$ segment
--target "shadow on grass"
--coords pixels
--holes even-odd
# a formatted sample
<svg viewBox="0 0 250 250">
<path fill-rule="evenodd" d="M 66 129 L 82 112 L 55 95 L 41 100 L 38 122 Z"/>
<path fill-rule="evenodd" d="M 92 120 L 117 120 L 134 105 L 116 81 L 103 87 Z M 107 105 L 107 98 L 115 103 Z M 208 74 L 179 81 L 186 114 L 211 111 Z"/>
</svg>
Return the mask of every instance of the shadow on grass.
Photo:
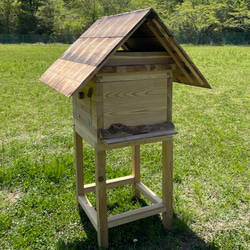
<svg viewBox="0 0 250 250">
<path fill-rule="evenodd" d="M 200 238 L 181 220 L 175 216 L 173 231 L 165 230 L 163 226 L 159 215 L 153 216 L 109 229 L 109 249 L 180 249 L 184 250 L 203 249 L 219 249 L 213 242 L 207 243 Z M 80 212 L 80 216 L 83 227 L 87 235 L 87 239 L 67 243 L 61 240 L 57 243 L 57 250 L 78 249 L 98 249 L 97 238 L 97 234 L 89 219 L 84 212 Z"/>
</svg>

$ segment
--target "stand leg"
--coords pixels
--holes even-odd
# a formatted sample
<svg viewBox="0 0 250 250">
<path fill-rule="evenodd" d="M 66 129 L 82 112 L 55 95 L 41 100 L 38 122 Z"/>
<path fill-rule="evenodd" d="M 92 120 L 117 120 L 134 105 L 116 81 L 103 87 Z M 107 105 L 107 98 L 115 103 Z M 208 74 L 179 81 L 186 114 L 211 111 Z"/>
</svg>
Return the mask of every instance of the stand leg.
<svg viewBox="0 0 250 250">
<path fill-rule="evenodd" d="M 132 174 L 134 178 L 134 183 L 132 187 L 133 195 L 136 198 L 140 198 L 140 192 L 136 187 L 136 183 L 139 183 L 140 181 L 140 145 L 135 145 L 137 146 L 132 146 Z"/>
<path fill-rule="evenodd" d="M 84 194 L 84 182 L 83 163 L 83 145 L 81 136 L 76 132 L 74 130 L 74 135 L 75 153 L 75 157 L 76 173 L 75 171 L 76 177 L 76 197 L 78 210 L 82 210 L 82 208 L 78 202 L 78 196 Z"/>
<path fill-rule="evenodd" d="M 170 230 L 172 229 L 173 219 L 173 139 L 171 138 L 170 140 L 164 141 L 162 143 L 162 200 L 166 207 L 166 212 L 162 214 L 163 224 L 166 229 Z"/>
<path fill-rule="evenodd" d="M 108 247 L 108 229 L 107 212 L 107 208 L 106 187 L 106 152 L 105 150 L 99 151 L 95 150 L 95 167 L 96 189 L 96 199 L 97 221 L 97 227 L 98 243 L 99 247 L 109 248 Z"/>
</svg>

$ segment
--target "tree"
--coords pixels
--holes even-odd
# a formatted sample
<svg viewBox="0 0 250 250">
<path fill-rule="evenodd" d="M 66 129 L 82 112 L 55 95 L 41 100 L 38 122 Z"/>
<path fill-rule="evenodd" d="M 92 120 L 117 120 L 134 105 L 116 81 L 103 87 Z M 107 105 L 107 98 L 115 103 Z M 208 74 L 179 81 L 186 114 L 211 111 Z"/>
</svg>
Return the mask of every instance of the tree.
<svg viewBox="0 0 250 250">
<path fill-rule="evenodd" d="M 175 34 L 182 35 L 191 38 L 194 42 L 198 43 L 204 34 L 211 32 L 218 34 L 227 31 L 250 32 L 250 0 L 151 0 L 0 0 L 0 33 L 35 34 L 74 35 L 79 35 L 101 16 L 110 15 L 142 8 L 146 8 L 150 7 L 154 8 L 159 15 Z"/>
<path fill-rule="evenodd" d="M 83 31 L 85 25 L 86 19 L 86 17 L 82 11 L 81 1 L 79 0 L 54 0 L 56 3 L 54 21 L 54 25 L 53 34 L 66 35 L 80 35 Z"/>
<path fill-rule="evenodd" d="M 0 33 L 4 33 L 9 34 L 14 32 L 16 27 L 16 14 L 18 5 L 18 1 L 8 0 L 2 0 L 0 4 Z"/>
<path fill-rule="evenodd" d="M 37 25 L 38 21 L 36 17 L 36 13 L 38 9 L 42 2 L 42 0 L 18 0 L 19 8 L 19 10 L 17 14 L 17 20 L 18 18 L 17 24 L 18 32 L 22 34 L 35 33 L 36 33 Z"/>
<path fill-rule="evenodd" d="M 100 5 L 102 10 L 101 11 L 101 15 L 109 15 L 116 14 L 122 12 L 124 12 L 130 10 L 131 6 L 131 1 L 129 0 L 99 0 Z"/>
<path fill-rule="evenodd" d="M 55 17 L 57 13 L 56 12 L 56 4 L 54 0 L 49 0 L 41 4 L 41 5 L 38 9 L 35 14 L 35 16 L 37 19 L 37 28 L 36 32 L 42 34 L 52 34 L 54 30 Z"/>
<path fill-rule="evenodd" d="M 250 2 L 245 0 L 239 0 L 228 4 L 229 9 L 228 13 L 228 17 L 226 20 L 225 25 L 228 26 L 229 29 L 232 29 L 238 31 L 250 31 Z"/>
<path fill-rule="evenodd" d="M 215 6 L 212 4 L 201 4 L 195 5 L 193 1 L 189 0 L 185 0 L 183 3 L 177 6 L 176 10 L 171 17 L 170 23 L 172 30 L 177 33 L 181 33 L 192 34 L 195 38 L 195 43 L 199 43 L 200 36 L 202 32 L 209 31 L 215 27 L 218 22 L 217 18 L 215 16 Z"/>
</svg>

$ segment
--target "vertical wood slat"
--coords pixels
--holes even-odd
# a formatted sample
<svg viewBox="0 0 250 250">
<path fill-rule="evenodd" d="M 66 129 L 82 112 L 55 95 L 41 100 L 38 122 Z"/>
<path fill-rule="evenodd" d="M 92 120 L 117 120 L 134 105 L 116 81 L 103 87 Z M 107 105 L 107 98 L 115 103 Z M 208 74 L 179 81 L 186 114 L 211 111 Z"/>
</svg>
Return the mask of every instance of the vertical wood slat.
<svg viewBox="0 0 250 250">
<path fill-rule="evenodd" d="M 168 74 L 167 83 L 167 122 L 171 122 L 172 120 L 172 98 L 173 86 L 172 77 L 172 73 L 170 73 Z"/>
<path fill-rule="evenodd" d="M 166 206 L 166 210 L 167 211 L 162 214 L 162 221 L 165 228 L 170 230 L 172 229 L 173 219 L 173 164 L 173 140 L 172 138 L 169 140 L 163 141 L 162 144 L 162 200 L 163 204 Z M 172 78 L 172 74 L 169 73 L 169 76 L 167 80 L 167 120 L 168 122 L 172 121 L 172 97 L 173 87 Z"/>
<path fill-rule="evenodd" d="M 96 83 L 96 112 L 97 126 L 97 130 L 100 129 L 104 128 L 104 124 L 103 109 L 103 84 L 101 83 Z"/>
<path fill-rule="evenodd" d="M 102 151 L 95 150 L 95 171 L 96 193 L 96 199 L 97 221 L 97 227 L 98 245 L 105 248 L 108 248 L 108 228 L 107 211 L 107 207 L 106 186 L 106 151 L 104 150 L 100 150 Z"/>
<path fill-rule="evenodd" d="M 166 206 L 166 210 L 167 211 L 162 214 L 162 220 L 163 224 L 166 229 L 170 230 L 172 229 L 173 221 L 173 140 L 172 138 L 170 139 L 162 142 L 162 200 L 163 204 Z"/>
<path fill-rule="evenodd" d="M 82 208 L 79 203 L 78 200 L 78 196 L 83 195 L 84 195 L 84 182 L 83 163 L 83 148 L 82 137 L 74 130 L 74 135 L 75 153 L 75 166 L 76 184 L 76 192 L 77 202 L 77 206 L 79 210 L 82 210 Z"/>
<path fill-rule="evenodd" d="M 140 198 L 140 192 L 137 187 L 137 183 L 141 182 L 140 181 L 140 145 L 134 145 L 136 146 L 132 146 L 132 174 L 134 178 L 133 187 L 132 185 L 133 196 L 137 198 Z"/>
</svg>

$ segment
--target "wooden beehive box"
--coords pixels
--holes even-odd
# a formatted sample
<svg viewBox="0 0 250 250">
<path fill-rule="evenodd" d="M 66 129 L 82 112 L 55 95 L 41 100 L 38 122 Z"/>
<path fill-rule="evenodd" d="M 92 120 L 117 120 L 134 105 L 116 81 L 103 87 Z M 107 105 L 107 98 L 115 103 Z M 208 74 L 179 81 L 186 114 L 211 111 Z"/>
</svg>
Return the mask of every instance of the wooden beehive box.
<svg viewBox="0 0 250 250">
<path fill-rule="evenodd" d="M 167 114 L 168 86 L 168 82 L 172 81 L 172 76 L 171 72 L 174 65 L 173 61 L 166 52 L 135 52 L 117 51 L 91 80 L 83 87 L 78 90 L 73 96 L 73 111 L 76 130 L 92 145 L 100 143 L 103 138 L 105 143 L 119 143 L 146 137 L 155 136 L 157 131 L 151 132 L 153 127 L 147 127 L 144 125 L 151 125 L 161 124 L 168 121 Z M 122 131 L 109 136 L 103 130 L 108 129 L 113 125 L 121 127 Z M 171 133 L 169 128 L 165 131 L 161 131 L 161 134 Z M 136 133 L 136 137 L 131 132 Z M 130 134 L 128 128 L 131 130 Z"/>
<path fill-rule="evenodd" d="M 165 26 L 152 8 L 142 10 L 106 17 L 98 19 L 43 75 L 40 80 L 67 96 L 73 96 L 73 110 L 75 130 L 79 134 L 94 147 L 103 143 L 107 145 L 121 143 L 148 138 L 163 136 L 176 133 L 172 123 L 172 81 L 203 87 L 210 87 L 206 80 Z"/>
</svg>

